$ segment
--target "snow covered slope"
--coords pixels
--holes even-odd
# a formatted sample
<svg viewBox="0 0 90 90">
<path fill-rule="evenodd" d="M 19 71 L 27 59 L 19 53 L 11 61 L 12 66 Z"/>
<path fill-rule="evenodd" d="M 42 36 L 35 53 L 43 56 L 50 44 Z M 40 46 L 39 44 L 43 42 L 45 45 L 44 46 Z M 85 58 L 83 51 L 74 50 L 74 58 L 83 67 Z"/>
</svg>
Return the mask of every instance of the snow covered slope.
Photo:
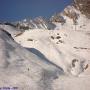
<svg viewBox="0 0 90 90">
<path fill-rule="evenodd" d="M 50 30 L 45 31 L 41 30 L 34 30 L 32 31 L 26 31 L 21 35 L 17 37 L 14 38 L 16 42 L 20 43 L 23 47 L 30 48 L 34 48 L 38 50 L 44 54 L 46 58 L 47 58 L 52 62 L 56 64 L 58 66 L 62 68 L 63 68 L 64 72 L 69 73 L 69 74 L 72 73 L 73 75 L 77 75 L 83 72 L 85 67 L 82 67 L 84 66 L 80 64 L 85 64 L 82 62 L 88 63 L 86 62 L 90 61 L 90 42 L 89 44 L 90 40 L 90 32 L 82 31 L 63 30 L 61 31 L 57 30 L 53 31 L 53 30 L 48 31 Z M 75 67 L 73 71 L 70 66 L 75 59 L 81 66 L 78 68 L 81 70 L 76 70 L 79 69 Z"/>
<path fill-rule="evenodd" d="M 48 89 L 49 88 L 53 87 L 51 86 L 53 81 L 57 76 L 58 78 L 58 75 L 62 75 L 64 73 L 62 69 L 56 65 L 51 62 L 43 56 L 41 57 L 37 55 L 40 53 L 38 50 L 39 53 L 37 54 L 35 54 L 35 53 L 28 50 L 24 48 L 15 42 L 11 36 L 8 32 L 2 29 L 0 29 L 0 88 L 2 88 L 2 89 L 6 87 L 6 88 L 8 87 L 10 88 L 17 87 L 18 90 L 45 90 L 46 88 L 47 87 L 47 90 L 51 90 L 52 89 Z"/>
<path fill-rule="evenodd" d="M 37 29 L 23 32 L 22 34 L 16 35 L 14 36 L 13 34 L 16 30 L 17 34 L 19 31 L 14 29 L 14 32 L 9 30 L 10 27 L 11 30 L 11 26 L 7 26 L 8 28 L 2 27 L 2 29 L 0 29 L 0 87 L 16 87 L 20 90 L 67 90 L 67 87 L 69 90 L 81 90 L 79 89 L 85 90 L 89 90 L 90 88 L 90 54 L 90 32 L 88 31 L 84 31 L 64 30 L 45 30 Z M 13 37 L 13 38 L 11 37 L 12 35 Z M 73 85 L 73 89 L 72 88 Z"/>
<path fill-rule="evenodd" d="M 90 81 L 90 32 L 88 31 L 84 31 L 66 30 L 47 30 L 45 31 L 40 29 L 36 29 L 32 31 L 25 31 L 23 34 L 19 36 L 14 38 L 14 40 L 24 47 L 31 51 L 31 52 L 35 52 L 35 54 L 37 54 L 42 57 L 36 50 L 40 51 L 49 61 L 53 63 L 59 67 L 64 71 L 64 75 L 59 75 L 59 77 L 55 80 L 54 81 L 52 85 L 52 89 L 48 89 L 51 90 L 68 90 L 66 89 L 73 90 L 81 90 L 79 89 L 85 90 L 89 90 L 90 83 L 89 79 Z M 76 76 L 78 77 L 73 77 Z M 73 89 L 72 87 L 73 85 Z M 48 90 L 47 88 L 46 90 Z"/>
</svg>

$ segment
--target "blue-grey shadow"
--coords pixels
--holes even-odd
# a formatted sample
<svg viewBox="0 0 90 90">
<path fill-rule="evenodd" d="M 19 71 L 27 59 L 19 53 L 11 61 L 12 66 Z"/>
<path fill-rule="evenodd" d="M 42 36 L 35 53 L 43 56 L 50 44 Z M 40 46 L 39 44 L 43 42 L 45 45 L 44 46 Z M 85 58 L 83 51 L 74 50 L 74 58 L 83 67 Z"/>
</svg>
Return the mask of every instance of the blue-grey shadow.
<svg viewBox="0 0 90 90">
<path fill-rule="evenodd" d="M 45 62 L 48 64 L 51 64 L 63 71 L 63 69 L 55 64 L 49 60 L 38 50 L 34 48 L 26 48 L 26 49 L 36 55 L 40 58 Z"/>
</svg>

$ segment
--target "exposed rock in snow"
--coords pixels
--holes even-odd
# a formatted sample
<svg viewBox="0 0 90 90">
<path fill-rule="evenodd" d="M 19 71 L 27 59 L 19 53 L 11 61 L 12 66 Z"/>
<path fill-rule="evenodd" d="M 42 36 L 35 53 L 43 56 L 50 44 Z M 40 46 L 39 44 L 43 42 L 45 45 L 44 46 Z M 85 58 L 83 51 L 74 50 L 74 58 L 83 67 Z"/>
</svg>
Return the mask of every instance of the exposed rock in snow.
<svg viewBox="0 0 90 90">
<path fill-rule="evenodd" d="M 16 27 L 19 27 L 17 28 L 25 30 L 30 29 L 45 29 L 43 30 L 49 29 L 50 30 L 55 28 L 55 25 L 51 22 L 49 20 L 45 19 L 42 17 L 38 17 L 33 20 L 29 19 L 31 20 L 27 19 L 25 19 L 22 21 L 16 22 Z"/>
<path fill-rule="evenodd" d="M 90 19 L 90 0 L 74 0 L 74 6 L 79 10 L 80 10 L 81 13 L 84 14 Z"/>
<path fill-rule="evenodd" d="M 50 20 L 56 25 L 56 28 L 54 29 L 61 30 L 65 30 L 63 29 L 67 30 L 65 29 L 70 30 L 79 30 L 86 31 L 90 31 L 90 8 L 89 10 L 90 5 L 89 0 L 74 0 L 74 4 L 68 6 L 64 9 L 65 10 L 52 16 Z"/>
<path fill-rule="evenodd" d="M 14 38 L 15 41 L 19 43 L 24 47 L 29 49 L 31 52 L 35 52 L 35 54 L 38 54 L 39 52 L 35 51 L 38 50 L 43 53 L 48 60 L 53 63 L 59 67 L 61 67 L 63 70 L 65 75 L 61 75 L 60 77 L 55 80 L 54 81 L 52 85 L 54 87 L 50 90 L 67 90 L 67 87 L 69 90 L 77 90 L 75 89 L 80 90 L 80 87 L 83 90 L 89 90 L 90 88 L 89 89 L 90 69 L 89 70 L 90 62 L 90 42 L 90 38 L 89 40 L 90 35 L 88 35 L 89 31 L 88 32 L 84 31 L 80 31 L 66 30 L 58 31 L 60 30 L 46 30 L 48 31 L 41 30 L 37 29 L 39 30 L 27 31 L 25 31 L 22 35 Z M 29 40 L 27 39 L 33 39 L 31 40 L 27 41 Z M 77 78 L 75 77 L 72 76 L 77 76 Z M 38 55 L 42 57 L 40 54 Z M 72 89 L 72 85 L 74 88 Z M 36 50 L 34 50 L 35 48 Z M 79 86 L 78 84 L 79 82 Z M 46 90 L 48 90 L 47 88 Z M 72 83 L 73 82 L 75 83 Z"/>
<path fill-rule="evenodd" d="M 32 20 L 33 19 L 23 19 L 25 20 L 15 22 L 11 24 L 12 25 L 18 28 L 19 29 L 28 30 L 39 29 L 48 30 L 46 29 L 51 30 L 67 30 L 65 29 L 70 30 L 79 30 L 86 31 L 90 31 L 90 8 L 89 10 L 90 5 L 90 1 L 88 0 L 74 0 L 74 3 L 72 5 L 68 5 L 62 12 L 54 14 L 50 19 L 51 20 L 48 20 L 42 17 L 38 17 Z M 10 26 L 10 23 L 6 23 L 6 22 L 3 24 L 7 25 L 5 24 L 9 24 Z"/>
</svg>

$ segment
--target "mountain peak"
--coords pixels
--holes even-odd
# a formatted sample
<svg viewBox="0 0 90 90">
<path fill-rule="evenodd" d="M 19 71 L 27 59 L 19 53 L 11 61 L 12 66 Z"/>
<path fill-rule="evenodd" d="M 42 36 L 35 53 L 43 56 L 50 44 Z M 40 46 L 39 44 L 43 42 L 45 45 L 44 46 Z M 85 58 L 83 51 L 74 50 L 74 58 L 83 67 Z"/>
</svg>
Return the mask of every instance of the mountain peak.
<svg viewBox="0 0 90 90">
<path fill-rule="evenodd" d="M 74 0 L 74 6 L 79 10 L 80 10 L 82 14 L 85 14 L 89 19 L 90 17 L 90 0 Z"/>
</svg>

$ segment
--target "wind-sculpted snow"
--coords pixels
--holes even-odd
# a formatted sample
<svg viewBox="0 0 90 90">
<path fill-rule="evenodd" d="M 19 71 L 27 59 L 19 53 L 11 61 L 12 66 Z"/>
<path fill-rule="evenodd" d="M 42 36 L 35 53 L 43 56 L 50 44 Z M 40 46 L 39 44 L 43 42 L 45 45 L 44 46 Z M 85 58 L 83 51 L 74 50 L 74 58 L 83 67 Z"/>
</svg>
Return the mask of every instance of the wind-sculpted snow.
<svg viewBox="0 0 90 90">
<path fill-rule="evenodd" d="M 43 31 L 45 30 L 39 30 L 39 29 L 37 30 L 25 31 L 22 35 L 15 37 L 14 40 L 20 44 L 28 50 L 38 56 L 45 59 L 47 58 L 46 62 L 47 61 L 52 62 L 52 64 L 59 67 L 60 68 L 62 68 L 64 74 L 63 75 L 59 75 L 59 78 L 56 78 L 53 82 L 51 90 L 63 90 L 67 90 L 67 88 L 70 90 L 76 90 L 80 90 L 80 88 L 83 90 L 89 90 L 90 76 L 90 43 L 90 39 L 89 31 L 81 31 L 65 30 L 61 31 L 55 30 L 49 30 Z M 50 90 L 51 89 L 46 88 L 46 90 Z M 72 89 L 72 85 L 74 88 Z M 47 81 L 46 79 L 45 83 Z M 50 83 L 49 86 L 51 85 Z M 73 82 L 75 83 L 72 83 Z M 81 84 L 78 84 L 79 83 Z"/>
<path fill-rule="evenodd" d="M 19 36 L 14 38 L 16 42 L 20 43 L 23 46 L 27 48 L 34 48 L 40 51 L 41 52 L 52 62 L 63 69 L 65 73 L 69 74 L 71 73 L 72 75 L 76 75 L 76 76 L 83 72 L 85 67 L 84 66 L 85 63 L 89 60 L 90 56 L 89 57 L 90 49 L 90 45 L 89 41 L 90 43 L 89 36 L 88 37 L 86 33 L 89 33 L 84 31 L 83 32 L 81 31 L 73 31 L 69 30 L 69 32 L 65 30 L 61 31 L 56 31 L 58 30 L 52 31 L 48 31 L 50 30 L 46 31 L 35 30 L 33 31 L 25 31 L 23 34 Z M 34 50 L 34 52 L 38 52 L 36 51 Z"/>
<path fill-rule="evenodd" d="M 17 90 L 67 90 L 67 88 L 70 90 L 77 90 L 75 89 L 80 90 L 80 88 L 83 90 L 88 90 L 90 89 L 89 85 L 90 77 L 90 51 L 90 41 L 89 36 L 90 38 L 89 32 L 83 31 L 77 31 L 65 30 L 61 31 L 55 30 L 56 31 L 50 30 L 45 30 L 47 31 L 41 30 L 34 30 L 22 32 L 23 33 L 18 35 L 16 34 L 21 32 L 20 31 L 14 28 L 11 27 L 13 26 L 7 26 L 7 28 L 0 27 L 0 88 L 7 87 L 11 88 L 16 86 Z M 72 85 L 74 88 L 72 89 Z"/>
<path fill-rule="evenodd" d="M 53 90 L 52 87 L 52 83 L 55 78 L 58 78 L 58 75 L 62 75 L 63 74 L 63 70 L 59 67 L 58 67 L 52 63 L 47 59 L 45 58 L 41 58 L 36 55 L 33 53 L 27 50 L 15 42 L 11 36 L 7 31 L 8 30 L 4 30 L 0 29 L 0 88 L 3 87 L 18 87 L 18 90 Z"/>
</svg>

